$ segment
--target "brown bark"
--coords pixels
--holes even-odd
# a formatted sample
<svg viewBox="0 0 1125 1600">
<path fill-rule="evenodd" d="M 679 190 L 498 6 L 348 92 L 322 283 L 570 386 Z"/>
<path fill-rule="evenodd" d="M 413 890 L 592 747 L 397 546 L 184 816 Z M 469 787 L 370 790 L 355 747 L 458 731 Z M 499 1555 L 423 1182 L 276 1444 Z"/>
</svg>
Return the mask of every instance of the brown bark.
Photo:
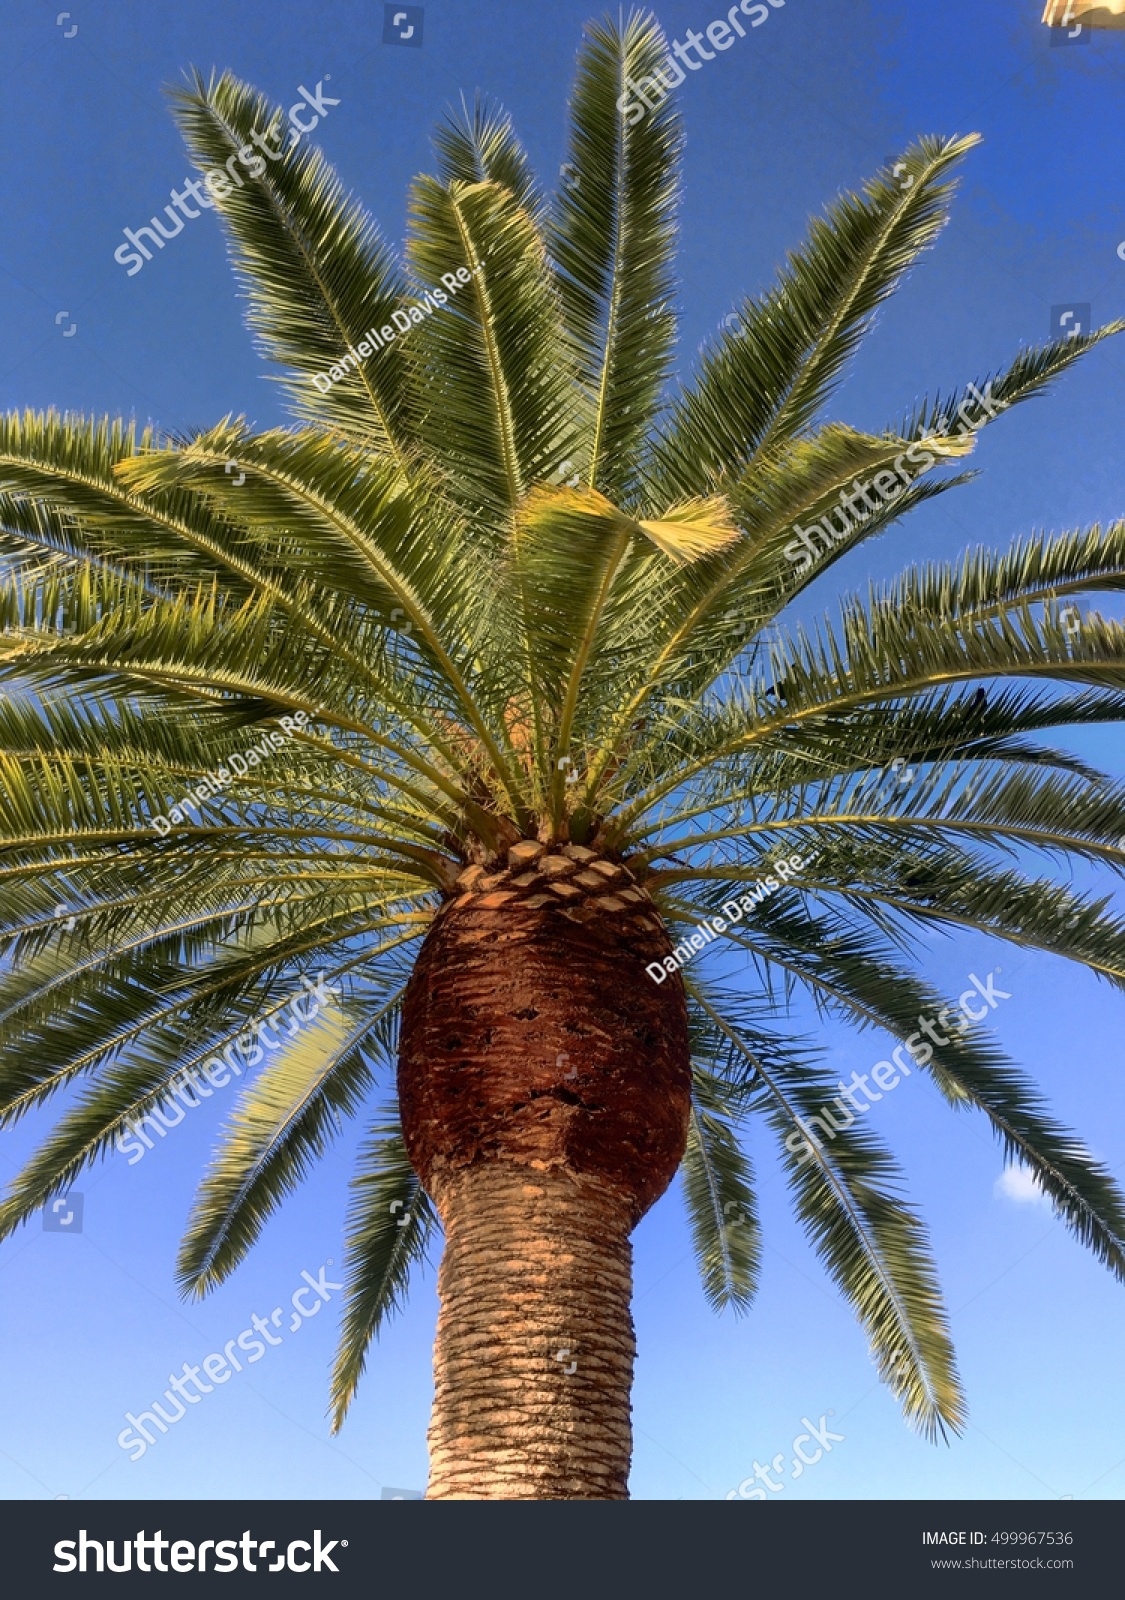
<svg viewBox="0 0 1125 1600">
<path fill-rule="evenodd" d="M 435 1356 L 436 1395 L 431 1430 L 431 1498 L 623 1498 L 626 1492 L 632 1359 L 629 1232 L 670 1182 L 682 1158 L 691 1098 L 685 998 L 678 974 L 656 985 L 643 969 L 669 952 L 668 936 L 648 896 L 623 866 L 571 845 L 553 856 L 529 840 L 511 850 L 506 869 L 463 873 L 460 894 L 443 908 L 424 944 L 406 993 L 400 1049 L 399 1090 L 407 1152 L 442 1216 L 447 1241 L 439 1282 L 441 1310 Z"/>
<path fill-rule="evenodd" d="M 441 1305 L 434 1356 L 435 1394 L 431 1423 L 428 1498 L 625 1498 L 631 1450 L 630 1393 L 635 1349 L 631 1316 L 631 1253 L 628 1210 L 617 1193 L 600 1179 L 491 1161 L 464 1168 L 440 1189 L 446 1240 L 438 1286 Z"/>
</svg>

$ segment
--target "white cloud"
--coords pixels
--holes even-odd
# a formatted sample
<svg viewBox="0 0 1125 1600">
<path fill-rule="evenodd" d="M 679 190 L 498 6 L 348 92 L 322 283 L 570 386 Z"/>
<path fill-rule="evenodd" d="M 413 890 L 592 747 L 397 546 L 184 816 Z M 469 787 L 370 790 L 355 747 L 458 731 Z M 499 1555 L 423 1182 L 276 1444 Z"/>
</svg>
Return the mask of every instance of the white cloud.
<svg viewBox="0 0 1125 1600">
<path fill-rule="evenodd" d="M 1031 1169 L 1021 1164 L 1007 1166 L 994 1184 L 994 1195 L 1021 1204 L 1049 1204 L 1048 1198 L 1038 1183 Z"/>
</svg>

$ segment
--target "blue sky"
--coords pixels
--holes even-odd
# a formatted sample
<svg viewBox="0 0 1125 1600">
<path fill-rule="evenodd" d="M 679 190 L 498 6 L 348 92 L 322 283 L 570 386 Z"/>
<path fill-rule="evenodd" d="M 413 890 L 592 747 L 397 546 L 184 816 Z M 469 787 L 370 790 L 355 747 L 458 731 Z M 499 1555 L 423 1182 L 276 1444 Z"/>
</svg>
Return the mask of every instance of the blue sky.
<svg viewBox="0 0 1125 1600">
<path fill-rule="evenodd" d="M 429 130 L 448 103 L 480 86 L 506 103 L 546 180 L 564 160 L 564 109 L 586 4 L 427 3 L 421 49 L 383 46 L 383 5 L 252 0 L 127 8 L 78 0 L 66 19 L 38 0 L 7 15 L 3 97 L 6 199 L 0 223 L 2 404 L 118 412 L 186 429 L 241 411 L 261 426 L 284 420 L 246 334 L 215 217 L 204 214 L 132 278 L 112 258 L 125 229 L 146 222 L 191 171 L 160 92 L 189 66 L 230 68 L 287 106 L 320 80 L 339 103 L 314 135 L 395 240 L 402 238 L 408 180 L 429 164 Z M 884 314 L 833 407 L 841 418 L 878 429 L 927 392 L 980 378 L 1049 333 L 1052 305 L 1090 303 L 1095 323 L 1125 313 L 1124 35 L 1052 49 L 1035 0 L 946 0 L 942 7 L 833 0 L 788 0 L 760 27 L 689 77 L 681 92 L 687 135 L 681 276 L 681 369 L 744 292 L 763 288 L 816 209 L 923 133 L 981 132 L 950 227 Z M 1002 1158 L 980 1121 L 951 1115 L 917 1073 L 870 1111 L 867 1123 L 893 1143 L 931 1228 L 972 1413 L 966 1436 L 947 1448 L 912 1436 L 876 1379 L 861 1334 L 795 1225 L 763 1140 L 758 1148 L 767 1251 L 762 1296 L 748 1319 L 714 1318 L 699 1290 L 676 1189 L 637 1231 L 636 1497 L 720 1498 L 822 1417 L 842 1440 L 773 1498 L 1118 1497 L 1125 1491 L 1125 1397 L 1118 1379 L 1125 1296 L 1036 1201 L 997 1193 Z M 331 1441 L 323 1415 L 335 1320 L 332 1304 L 192 1410 L 135 1465 L 114 1443 L 126 1411 L 143 1409 L 186 1362 L 199 1363 L 341 1256 L 341 1226 L 354 1140 L 348 1137 L 270 1226 L 247 1264 L 203 1306 L 178 1303 L 172 1276 L 175 1241 L 223 1106 L 193 1113 L 136 1166 L 117 1158 L 85 1179 L 82 1234 L 26 1230 L 0 1248 L 0 1495 L 7 1497 L 370 1497 L 386 1486 L 422 1488 L 435 1304 L 432 1272 L 381 1341 L 343 1436 Z M 839 563 L 813 596 L 819 610 L 841 589 L 977 542 L 1001 546 L 1019 532 L 1104 521 L 1125 511 L 1125 343 L 1105 345 L 1050 392 L 987 429 L 976 449 L 980 478 Z M 951 998 L 994 969 L 1009 996 L 993 1014 L 998 1037 L 1120 1178 L 1125 1171 L 1119 1043 L 1125 999 L 1083 972 L 974 936 L 920 944 L 918 961 Z M 800 1016 L 845 1078 L 881 1059 L 884 1041 Z M 675 39 L 726 13 L 709 0 L 676 0 L 657 9 Z M 1120 776 L 1125 763 L 1114 736 L 1083 732 L 1072 745 Z M 8 1176 L 46 1124 L 23 1124 L 0 1143 L 0 1174 Z"/>
</svg>

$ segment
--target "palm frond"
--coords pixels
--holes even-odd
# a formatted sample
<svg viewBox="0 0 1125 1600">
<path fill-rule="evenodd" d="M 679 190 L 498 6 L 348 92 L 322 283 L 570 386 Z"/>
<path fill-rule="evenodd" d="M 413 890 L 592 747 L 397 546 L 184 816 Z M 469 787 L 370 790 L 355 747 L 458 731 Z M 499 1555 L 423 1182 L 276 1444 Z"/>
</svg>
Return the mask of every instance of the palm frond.
<svg viewBox="0 0 1125 1600">
<path fill-rule="evenodd" d="M 705 999 L 698 1000 L 714 1031 L 757 1084 L 752 1106 L 774 1130 L 800 1219 L 836 1285 L 846 1297 L 866 1331 L 878 1373 L 902 1405 L 906 1418 L 928 1437 L 964 1426 L 965 1407 L 934 1269 L 921 1223 L 895 1191 L 900 1180 L 891 1158 L 868 1132 L 843 1123 L 830 1144 L 806 1138 L 807 1121 L 830 1101 L 831 1078 L 811 1070 L 806 1062 L 790 1061 L 774 1041 L 769 1048 L 756 1048 L 754 1037 Z"/>
<path fill-rule="evenodd" d="M 639 121 L 622 109 L 631 82 L 645 81 L 661 70 L 669 52 L 654 18 L 634 11 L 623 25 L 607 20 L 588 27 L 572 99 L 570 144 L 556 203 L 551 245 L 560 273 L 560 288 L 567 328 L 578 351 L 588 420 L 575 466 L 590 485 L 627 504 L 637 492 L 637 452 L 652 421 L 668 371 L 675 330 L 672 263 L 682 132 L 672 98 L 665 98 Z M 665 503 L 691 496 L 672 494 Z"/>
<path fill-rule="evenodd" d="M 865 1329 L 878 1371 L 924 1434 L 960 1428 L 965 1409 L 926 1238 L 893 1161 L 791 1026 L 793 1001 L 892 1036 L 901 1073 L 924 1073 L 953 1108 L 982 1111 L 1008 1158 L 1025 1164 L 1078 1241 L 1125 1278 L 1125 1202 L 1111 1176 L 988 1035 L 916 974 L 920 932 L 969 929 L 1060 956 L 1125 987 L 1125 919 L 1059 875 L 1074 860 L 1125 873 L 1125 791 L 1056 732 L 1125 721 L 1125 625 L 1092 609 L 1091 596 L 1125 591 L 1125 521 L 969 551 L 955 563 L 922 563 L 809 621 L 787 625 L 806 592 L 836 561 L 963 482 L 976 435 L 1125 324 L 1020 353 L 993 377 L 928 398 L 880 434 L 823 415 L 876 313 L 944 226 L 955 168 L 976 138 L 921 138 L 898 166 L 831 205 L 766 294 L 748 300 L 665 405 L 675 331 L 673 260 L 682 130 L 670 97 L 636 115 L 627 94 L 662 71 L 668 46 L 649 14 L 591 25 L 580 54 L 561 192 L 549 203 L 505 112 L 478 95 L 437 130 L 437 173 L 415 181 L 405 266 L 317 150 L 283 131 L 283 110 L 227 73 L 175 91 L 175 112 L 219 214 L 262 351 L 277 368 L 297 423 L 260 432 L 235 416 L 179 439 L 104 418 L 26 412 L 0 422 L 0 1125 L 62 1106 L 0 1207 L 3 1236 L 88 1168 L 218 1089 L 215 1060 L 242 1082 L 199 1192 L 178 1260 L 183 1291 L 202 1295 L 229 1275 L 342 1127 L 380 1092 L 416 947 L 452 896 L 522 839 L 626 862 L 675 937 L 740 900 L 711 950 L 747 962 L 746 994 L 711 986 L 706 961 L 688 975 L 694 1089 L 682 1184 L 706 1299 L 744 1311 L 762 1268 L 754 1173 L 742 1140 L 754 1116 L 771 1128 L 804 1230 Z M 331 1392 L 334 1427 L 342 1425 L 375 1337 L 401 1303 L 437 1222 L 389 1109 L 362 1147 L 348 1219 L 347 1302 Z M 291 996 L 320 975 L 337 998 L 314 1015 L 291 1011 Z"/>
<path fill-rule="evenodd" d="M 950 172 L 979 138 L 919 139 L 902 157 L 913 183 L 905 189 L 884 172 L 865 183 L 863 195 L 845 194 L 813 222 L 805 247 L 791 256 L 776 288 L 760 299 L 744 301 L 736 328 L 726 330 L 705 357 L 697 381 L 673 405 L 671 418 L 656 444 L 653 475 L 658 494 L 672 499 L 723 490 L 731 474 L 740 474 L 754 456 L 798 435 L 817 413 L 871 323 L 872 316 L 944 225 L 952 193 Z"/>
<path fill-rule="evenodd" d="M 697 1056 L 693 1064 L 693 1105 L 682 1169 L 683 1189 L 704 1296 L 716 1312 L 731 1307 L 738 1313 L 748 1311 L 756 1293 L 760 1277 L 762 1252 L 761 1228 L 749 1162 L 737 1139 L 737 1107 L 732 1107 L 721 1078 L 709 1070 L 702 1059 L 711 1041 L 703 1028 L 696 1044 Z"/>
<path fill-rule="evenodd" d="M 348 1216 L 346 1258 L 347 1289 L 340 1341 L 333 1372 L 331 1399 L 334 1433 L 341 1428 L 362 1376 L 371 1340 L 405 1300 L 413 1267 L 427 1259 L 427 1246 L 437 1226 L 437 1214 L 410 1165 L 396 1112 L 387 1109 L 361 1152 Z"/>
<path fill-rule="evenodd" d="M 234 267 L 249 299 L 248 321 L 266 355 L 286 370 L 282 383 L 297 415 L 361 439 L 405 465 L 414 439 L 401 345 L 390 341 L 368 357 L 354 358 L 369 329 L 387 326 L 407 289 L 401 269 L 363 207 L 346 195 L 337 175 L 314 145 L 293 142 L 283 110 L 228 72 L 205 81 L 197 72 L 188 87 L 172 90 L 175 115 L 200 170 L 225 169 L 232 180 L 213 202 L 228 233 Z M 347 356 L 350 367 L 334 382 L 328 376 Z"/>
<path fill-rule="evenodd" d="M 282 1048 L 242 1096 L 195 1201 L 180 1250 L 176 1277 L 184 1290 L 198 1296 L 222 1282 L 255 1242 L 267 1218 L 310 1171 L 340 1128 L 340 1117 L 355 1115 L 372 1085 L 372 1064 L 367 1041 L 377 1034 L 379 1022 L 400 1002 L 398 990 L 375 1011 L 345 1001 L 315 1017 L 290 1040 L 281 1040 Z"/>
</svg>

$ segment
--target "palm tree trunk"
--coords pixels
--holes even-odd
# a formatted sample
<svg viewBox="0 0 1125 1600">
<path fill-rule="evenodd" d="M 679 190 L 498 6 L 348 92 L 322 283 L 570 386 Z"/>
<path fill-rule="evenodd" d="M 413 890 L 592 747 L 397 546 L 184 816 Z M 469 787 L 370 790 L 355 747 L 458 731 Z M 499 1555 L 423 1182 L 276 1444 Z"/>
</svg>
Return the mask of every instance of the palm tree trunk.
<svg viewBox="0 0 1125 1600">
<path fill-rule="evenodd" d="M 594 862 L 593 852 L 569 845 L 553 855 L 524 840 L 493 873 L 471 867 L 427 935 L 406 991 L 400 1042 L 399 1093 L 404 1137 L 412 1163 L 442 1216 L 447 1240 L 439 1280 L 440 1314 L 436 1348 L 429 1498 L 625 1498 L 631 1439 L 629 1399 L 633 1364 L 630 1232 L 677 1172 L 686 1141 L 691 1084 L 685 996 L 678 972 L 657 984 L 643 969 L 670 953 L 668 935 L 649 897 L 620 863 Z"/>
<path fill-rule="evenodd" d="M 613 1188 L 597 1179 L 555 1171 L 539 1173 L 510 1164 L 490 1163 L 468 1168 L 443 1189 L 440 1205 L 447 1239 L 439 1278 L 440 1314 L 434 1355 L 435 1397 L 430 1432 L 431 1474 L 426 1498 L 626 1499 L 631 1450 L 630 1394 L 635 1348 L 630 1308 L 632 1284 L 629 1211 Z"/>
</svg>

